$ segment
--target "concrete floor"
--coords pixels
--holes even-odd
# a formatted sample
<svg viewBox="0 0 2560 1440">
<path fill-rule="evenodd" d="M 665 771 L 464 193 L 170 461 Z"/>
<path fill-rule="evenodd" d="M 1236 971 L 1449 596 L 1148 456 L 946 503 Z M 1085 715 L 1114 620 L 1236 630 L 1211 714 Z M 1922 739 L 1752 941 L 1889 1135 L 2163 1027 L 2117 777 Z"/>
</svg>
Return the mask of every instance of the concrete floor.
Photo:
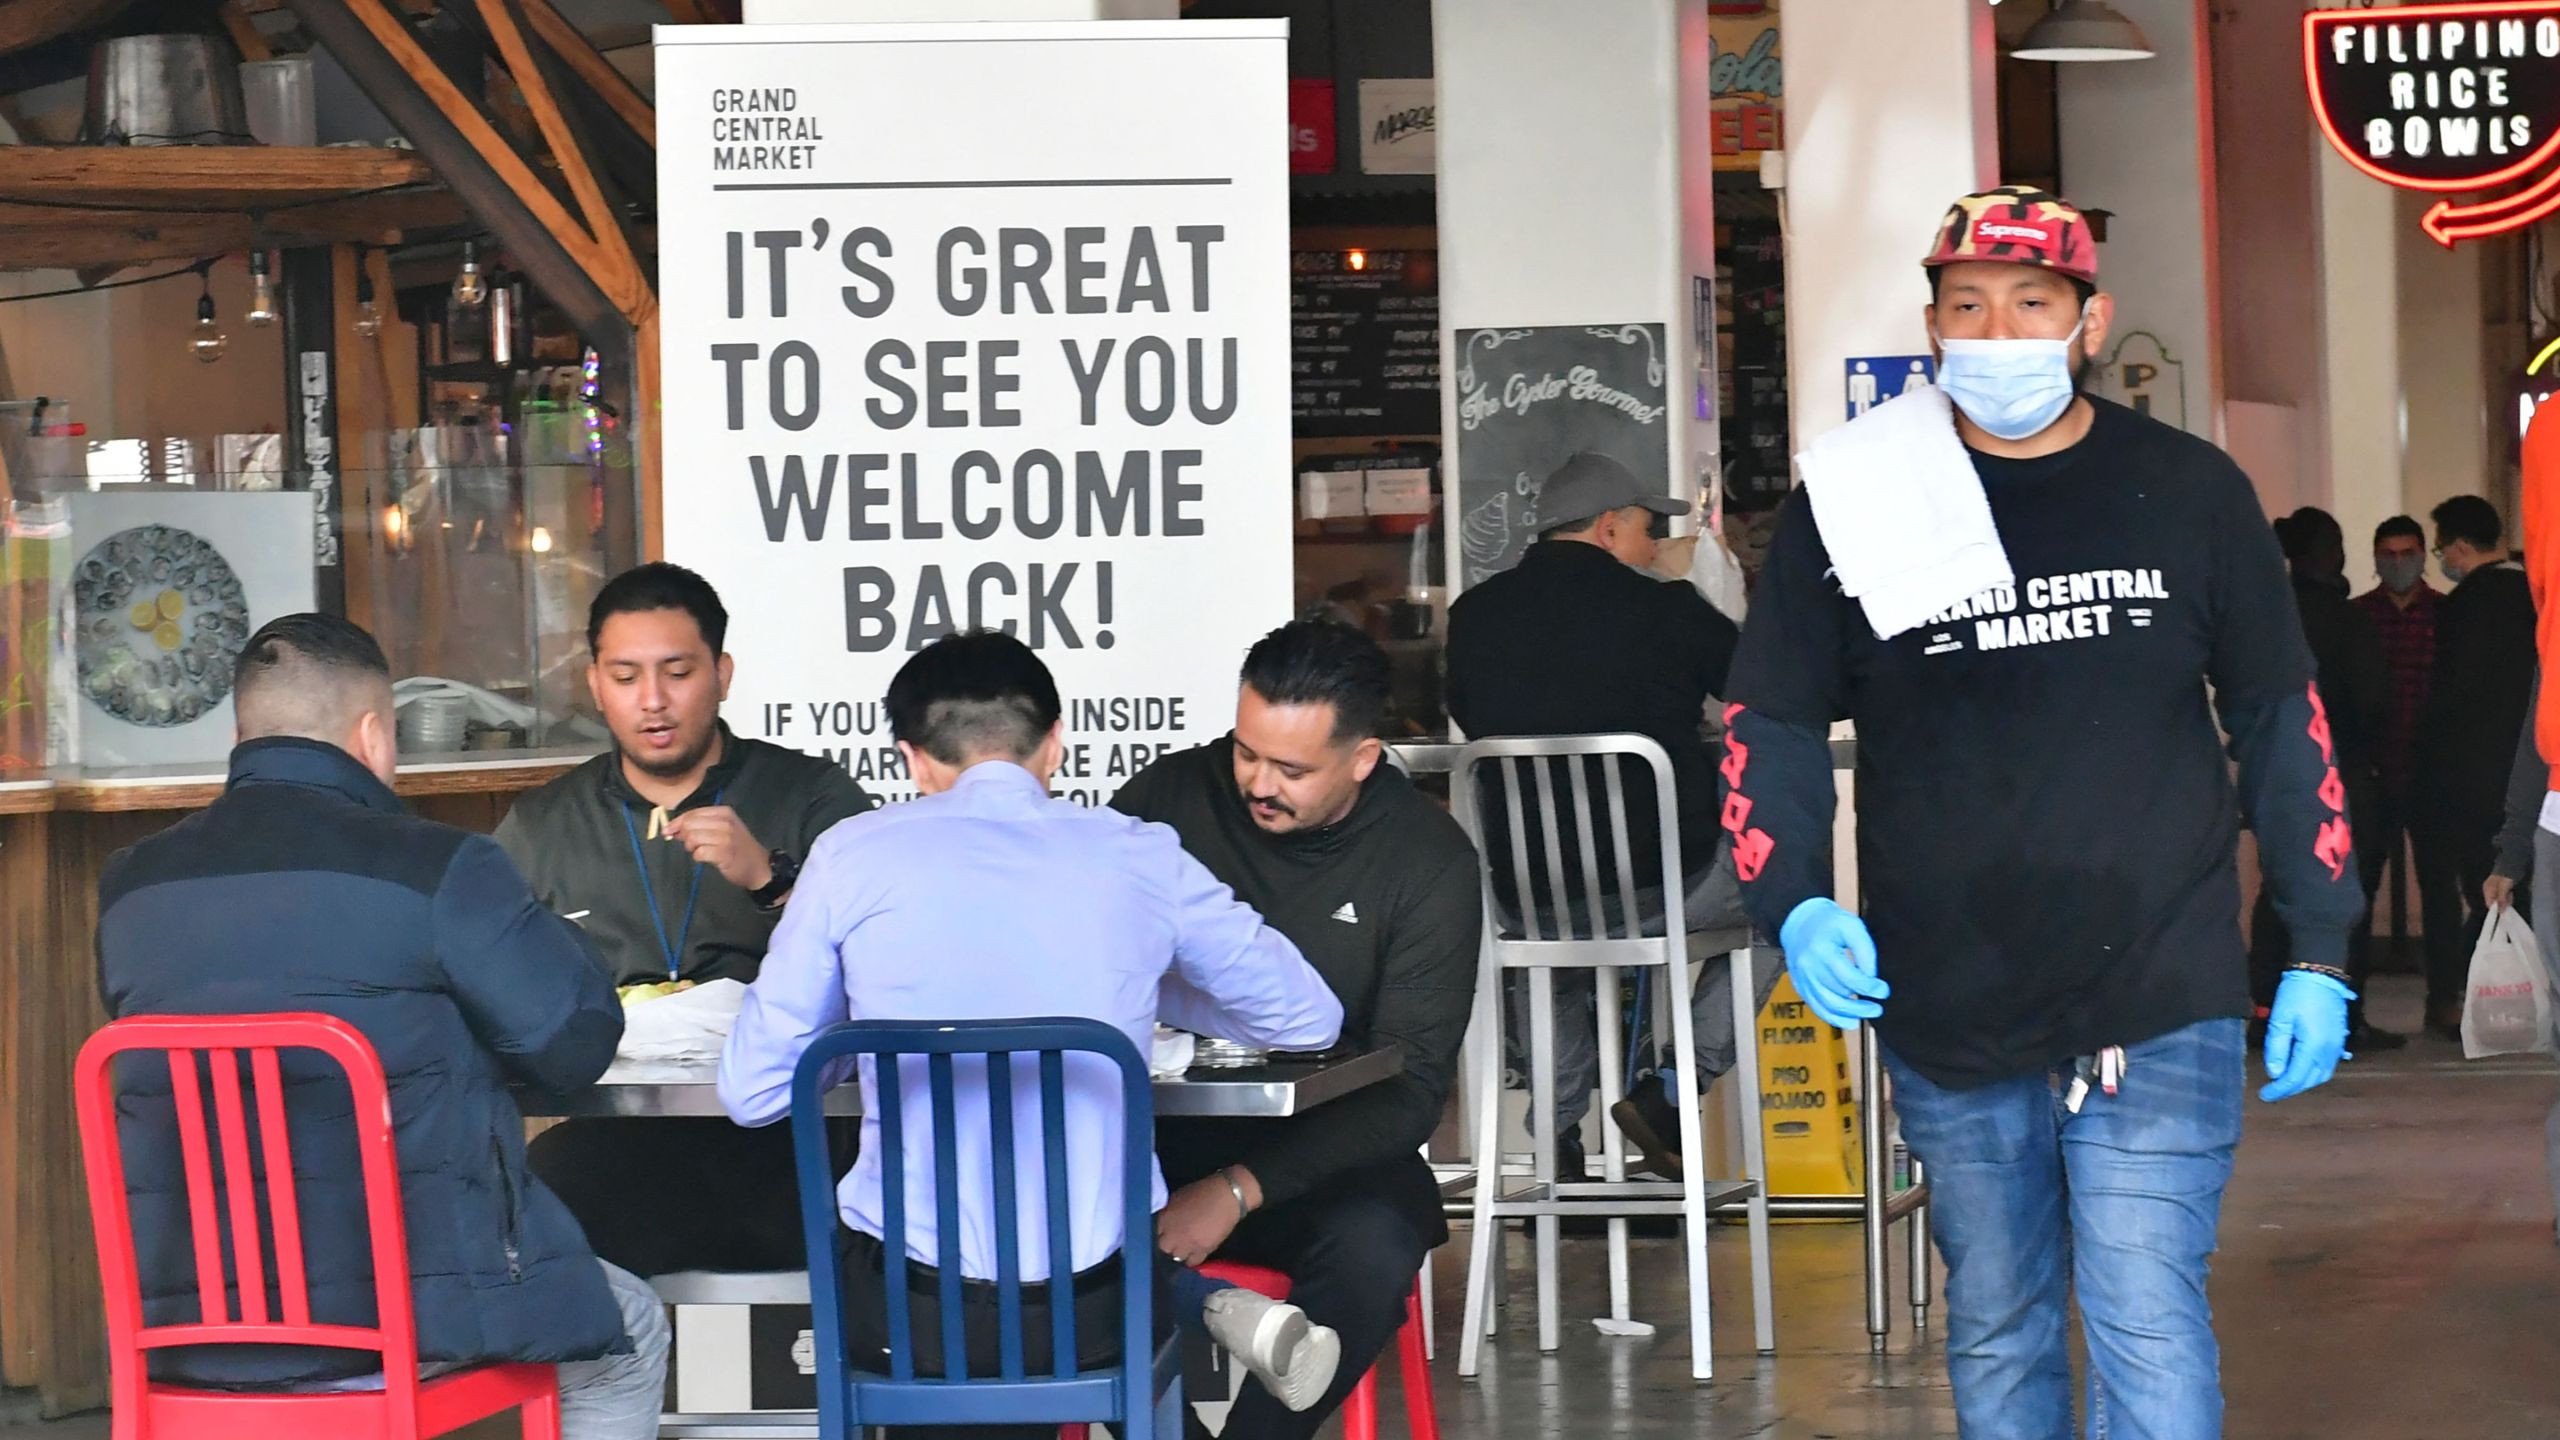
<svg viewBox="0 0 2560 1440">
<path fill-rule="evenodd" d="M 2353 1062 L 2324 1090 L 2275 1108 L 2251 1102 L 2249 1128 L 2226 1211 L 2214 1292 L 2224 1349 L 2229 1435 L 2254 1440 L 2496 1440 L 2560 1434 L 2560 1368 L 2551 1359 L 2560 1327 L 2560 1263 L 2540 1145 L 2544 1116 L 2560 1086 L 2546 1061 L 2462 1062 L 2456 1046 L 2422 1038 L 2398 1054 Z M 1463 1278 L 1463 1247 L 1443 1252 L 1438 1296 L 1444 1346 L 1436 1377 L 1445 1433 L 1488 1440 L 1915 1440 L 1956 1435 L 1937 1331 L 1915 1340 L 1897 1282 L 1895 1333 L 1885 1356 L 1870 1355 L 1861 1317 L 1859 1242 L 1854 1225 L 1780 1226 L 1775 1239 L 1780 1357 L 1765 1361 L 1751 1354 L 1745 1255 L 1739 1231 L 1720 1230 L 1716 1244 L 1717 1379 L 1701 1387 L 1688 1380 L 1676 1243 L 1637 1241 L 1637 1314 L 1661 1326 L 1652 1339 L 1603 1338 L 1583 1319 L 1606 1305 L 1600 1242 L 1566 1242 L 1567 1327 L 1560 1352 L 1541 1357 L 1533 1345 L 1526 1244 L 1510 1247 L 1519 1321 L 1507 1322 L 1477 1382 L 1456 1379 L 1454 1320 Z M 104 1440 L 103 1416 L 0 1428 L 0 1440 Z M 2376 1018 L 2403 1031 L 2415 1027 L 2414 982 L 2396 976 L 2381 985 Z M 1400 1433 L 1402 1411 L 1391 1381 L 1382 1407 L 1390 1434 Z"/>
</svg>

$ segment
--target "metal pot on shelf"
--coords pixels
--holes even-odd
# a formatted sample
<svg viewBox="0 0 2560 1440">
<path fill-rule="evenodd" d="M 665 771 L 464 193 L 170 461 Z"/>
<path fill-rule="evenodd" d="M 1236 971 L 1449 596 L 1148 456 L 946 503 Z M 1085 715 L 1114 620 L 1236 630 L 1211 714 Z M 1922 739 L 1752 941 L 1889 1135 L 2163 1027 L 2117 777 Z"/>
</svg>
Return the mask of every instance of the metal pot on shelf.
<svg viewBox="0 0 2560 1440">
<path fill-rule="evenodd" d="M 213 36 L 170 34 L 116 37 L 102 41 L 92 49 L 82 138 L 84 143 L 130 145 L 234 145 L 251 143 L 235 59 L 227 43 Z"/>
</svg>

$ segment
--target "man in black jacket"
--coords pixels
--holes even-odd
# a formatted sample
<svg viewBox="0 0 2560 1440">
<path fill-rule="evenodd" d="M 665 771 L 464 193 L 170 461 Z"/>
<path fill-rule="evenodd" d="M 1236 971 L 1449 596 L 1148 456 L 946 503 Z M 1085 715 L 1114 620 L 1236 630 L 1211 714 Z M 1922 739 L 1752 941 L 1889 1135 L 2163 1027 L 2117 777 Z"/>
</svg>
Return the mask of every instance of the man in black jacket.
<svg viewBox="0 0 2560 1440">
<path fill-rule="evenodd" d="M 98 947 L 102 996 L 114 1017 L 320 1011 L 354 1024 L 378 1052 L 389 1083 L 421 1360 L 436 1368 L 496 1361 L 559 1363 L 563 1435 L 573 1440 L 654 1438 L 667 1354 L 664 1313 L 643 1281 L 597 1260 L 568 1211 L 525 1167 L 522 1118 L 506 1087 L 513 1081 L 566 1089 L 591 1082 L 610 1061 L 623 1023 L 614 994 L 580 934 L 537 903 L 504 853 L 486 838 L 406 815 L 389 786 L 396 764 L 389 669 L 373 638 L 344 620 L 305 613 L 270 622 L 243 649 L 234 689 L 239 739 L 226 792 L 211 807 L 116 856 L 102 878 Z M 374 1322 L 374 1278 L 344 1080 L 306 1051 L 284 1056 L 312 1321 L 365 1326 Z M 198 1318 L 186 1191 L 165 1069 L 153 1088 L 136 1062 L 120 1105 L 147 1323 L 168 1324 Z M 154 1361 L 155 1376 L 192 1383 L 325 1389 L 378 1388 L 361 1353 L 266 1345 L 191 1348 Z"/>
<path fill-rule="evenodd" d="M 837 764 L 732 733 L 718 715 L 734 665 L 724 648 L 728 614 L 711 585 L 696 573 L 661 561 L 623 573 L 601 589 L 589 608 L 590 691 L 616 747 L 519 799 L 495 834 L 544 903 L 581 921 L 617 985 L 754 978 L 800 864 L 825 830 L 875 803 Z M 648 1277 L 687 1269 L 758 1270 L 798 1268 L 804 1253 L 787 1130 L 743 1130 L 719 1119 L 573 1120 L 549 1129 L 532 1145 L 533 1166 L 560 1194 L 606 1260 Z"/>
<path fill-rule="evenodd" d="M 2455 868 L 2468 920 L 2460 933 L 2427 932 L 2428 1025 L 2441 1036 L 2458 1038 L 2468 958 L 2487 914 L 2480 898 L 2493 869 L 2509 765 L 2530 704 L 2536 659 L 2534 606 L 2528 577 L 2505 549 L 2503 520 L 2492 503 L 2468 494 L 2447 500 L 2432 511 L 2439 562 L 2455 587 L 2438 606 L 2434 677 L 2419 728 L 2412 789 L 2413 824 L 2423 826 Z"/>
<path fill-rule="evenodd" d="M 1388 663 L 1363 633 L 1335 622 L 1303 621 L 1281 627 L 1252 647 L 1243 667 L 1236 728 L 1229 737 L 1158 761 L 1117 792 L 1116 809 L 1172 827 L 1192 855 L 1299 948 L 1343 1003 L 1345 1044 L 1401 1051 L 1399 1076 L 1287 1120 L 1161 1121 L 1156 1144 L 1171 1195 L 1158 1220 L 1158 1246 L 1172 1256 L 1208 1255 L 1271 1266 L 1291 1276 L 1293 1303 L 1341 1337 L 1340 1371 L 1323 1401 L 1294 1414 L 1255 1384 L 1240 1395 L 1223 1433 L 1232 1440 L 1311 1437 L 1393 1338 L 1423 1256 L 1448 1238 L 1436 1182 L 1420 1153 L 1446 1104 L 1474 997 L 1482 915 L 1475 851 L 1456 824 L 1384 759 L 1375 731 L 1387 711 Z"/>
<path fill-rule="evenodd" d="M 2380 806 L 2379 755 L 2390 681 L 2380 633 L 2370 612 L 2349 597 L 2342 529 L 2327 511 L 2307 506 L 2278 521 L 2275 528 L 2287 561 L 2298 614 L 2313 660 L 2352 827 L 2357 834 L 2372 833 Z M 2251 923 L 2251 975 L 2253 999 L 2260 1021 L 2267 1016 L 2291 953 L 2290 938 L 2277 916 L 2271 887 L 2260 885 Z M 2367 1025 L 2361 998 L 2349 1004 L 2350 1053 L 2370 1053 L 2402 1047 L 2407 1037 Z M 2371 964 L 2371 926 L 2360 922 L 2349 934 L 2347 969 L 2351 986 L 2362 993 Z"/>
<path fill-rule="evenodd" d="M 1669 757 L 1675 786 L 1685 925 L 1692 932 L 1749 925 L 1721 826 L 1716 765 L 1703 734 L 1710 699 L 1723 691 L 1738 639 L 1738 628 L 1684 580 L 1665 580 L 1644 572 L 1655 559 L 1654 520 L 1687 512 L 1686 504 L 1646 491 L 1631 471 L 1608 456 L 1588 451 L 1571 457 L 1543 483 L 1537 508 L 1547 529 L 1513 569 L 1481 582 L 1451 606 L 1446 689 L 1451 716 L 1469 736 L 1490 738 L 1635 732 L 1657 741 Z M 1567 1175 L 1584 1168 L 1579 1126 L 1599 1081 L 1592 983 L 1588 972 L 1568 973 L 1558 995 L 1556 1128 Z M 1697 968 L 1691 996 L 1695 1058 L 1691 1080 L 1701 1095 L 1734 1064 L 1737 1049 L 1728 963 L 1719 958 Z M 1655 1076 L 1646 1075 L 1612 1108 L 1612 1116 L 1659 1174 L 1678 1177 L 1677 1109 Z M 1663 862 L 1650 767 L 1624 764 L 1629 856 L 1643 897 L 1659 897 Z M 1497 897 L 1516 908 L 1503 805 L 1483 807 Z M 1767 947 L 1756 957 L 1754 1006 L 1764 1005 L 1783 970 L 1780 954 Z M 1558 827 L 1566 874 L 1580 873 L 1579 838 L 1569 820 Z M 1617 894 L 1616 857 L 1604 839 L 1596 863 L 1603 895 Z M 1536 797 L 1524 796 L 1523 825 L 1539 834 Z"/>
</svg>

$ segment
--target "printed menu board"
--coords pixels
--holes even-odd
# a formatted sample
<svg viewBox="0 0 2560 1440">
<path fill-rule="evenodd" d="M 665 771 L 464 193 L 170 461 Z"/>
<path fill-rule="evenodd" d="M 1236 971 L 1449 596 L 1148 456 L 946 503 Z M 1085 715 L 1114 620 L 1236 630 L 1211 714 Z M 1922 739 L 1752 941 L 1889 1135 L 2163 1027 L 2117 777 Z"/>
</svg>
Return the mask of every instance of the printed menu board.
<svg viewBox="0 0 2560 1440">
<path fill-rule="evenodd" d="M 1424 250 L 1301 250 L 1292 255 L 1294 433 L 1300 437 L 1436 435 L 1440 428 L 1440 360 L 1436 252 Z"/>
</svg>

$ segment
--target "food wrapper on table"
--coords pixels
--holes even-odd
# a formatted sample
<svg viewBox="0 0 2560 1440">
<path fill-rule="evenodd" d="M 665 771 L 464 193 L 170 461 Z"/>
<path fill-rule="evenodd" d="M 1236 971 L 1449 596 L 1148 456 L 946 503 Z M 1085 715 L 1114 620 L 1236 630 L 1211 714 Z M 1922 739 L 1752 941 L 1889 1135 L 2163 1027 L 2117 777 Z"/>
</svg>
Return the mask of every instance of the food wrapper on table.
<svg viewBox="0 0 2560 1440">
<path fill-rule="evenodd" d="M 698 1079 L 714 1068 L 743 1003 L 747 986 L 733 979 L 721 979 L 625 1004 L 625 1029 L 613 1063 L 604 1077 L 607 1082 L 641 1083 Z"/>
<path fill-rule="evenodd" d="M 1150 1075 L 1156 1079 L 1171 1079 L 1180 1077 L 1192 1066 L 1196 1038 L 1189 1032 L 1159 1024 L 1154 1028 L 1150 1062 Z"/>
</svg>

